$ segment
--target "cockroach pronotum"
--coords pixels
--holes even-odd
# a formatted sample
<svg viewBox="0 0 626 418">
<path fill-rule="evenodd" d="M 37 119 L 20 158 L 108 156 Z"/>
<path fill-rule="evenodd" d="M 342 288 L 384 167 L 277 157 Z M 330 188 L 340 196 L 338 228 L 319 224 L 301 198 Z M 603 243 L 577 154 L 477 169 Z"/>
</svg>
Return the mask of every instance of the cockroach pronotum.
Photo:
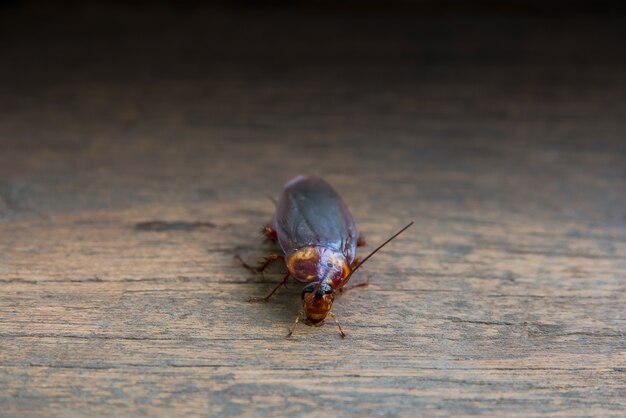
<svg viewBox="0 0 626 418">
<path fill-rule="evenodd" d="M 261 273 L 274 261 L 283 261 L 288 270 L 282 280 L 267 296 L 249 298 L 250 302 L 266 302 L 291 277 L 302 283 L 307 283 L 301 294 L 302 309 L 297 315 L 294 323 L 287 336 L 291 336 L 302 316 L 306 325 L 321 326 L 329 315 L 337 325 L 341 336 L 345 335 L 336 317 L 330 310 L 337 292 L 342 292 L 350 288 L 367 285 L 367 283 L 350 286 L 346 285 L 356 270 L 374 254 L 413 224 L 411 222 L 380 245 L 361 261 L 356 258 L 356 247 L 364 245 L 364 240 L 359 237 L 352 215 L 338 193 L 326 182 L 318 178 L 300 175 L 287 182 L 276 206 L 276 210 L 271 223 L 263 229 L 263 234 L 272 241 L 277 242 L 282 250 L 282 254 L 278 253 L 271 254 L 257 267 L 251 267 L 241 260 L 245 267 Z"/>
</svg>

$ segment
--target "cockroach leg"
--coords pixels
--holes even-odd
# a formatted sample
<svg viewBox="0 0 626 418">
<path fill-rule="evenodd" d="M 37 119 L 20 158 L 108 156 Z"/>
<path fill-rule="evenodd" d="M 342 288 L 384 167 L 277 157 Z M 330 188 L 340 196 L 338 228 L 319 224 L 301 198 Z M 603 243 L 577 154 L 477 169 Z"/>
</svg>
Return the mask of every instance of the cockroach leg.
<svg viewBox="0 0 626 418">
<path fill-rule="evenodd" d="M 256 269 L 256 267 L 254 267 L 246 263 L 243 259 L 239 254 L 237 254 L 233 257 L 236 259 L 242 264 L 242 266 L 251 271 L 255 271 Z"/>
<path fill-rule="evenodd" d="M 290 273 L 287 273 L 282 280 L 267 296 L 263 297 L 250 297 L 247 302 L 267 302 L 271 297 L 281 286 L 286 285 L 286 283 L 289 277 L 290 277 Z"/>
<path fill-rule="evenodd" d="M 366 240 L 363 234 L 359 234 L 358 238 L 357 239 L 357 247 L 362 247 L 366 245 Z"/>
<path fill-rule="evenodd" d="M 342 328 L 335 314 L 331 312 L 327 313 L 331 316 L 338 327 L 340 333 L 342 338 L 345 338 L 346 336 L 346 335 L 342 329 Z"/>
<path fill-rule="evenodd" d="M 242 264 L 246 268 L 251 271 L 256 272 L 263 272 L 273 261 L 282 260 L 284 261 L 284 256 L 277 253 L 274 253 L 264 259 L 264 261 L 260 263 L 258 267 L 255 267 L 248 264 L 238 255 L 234 255 Z"/>
<path fill-rule="evenodd" d="M 284 256 L 281 255 L 277 253 L 275 253 L 265 258 L 265 259 L 255 270 L 258 272 L 262 272 L 273 262 L 279 260 L 284 261 Z"/>
<path fill-rule="evenodd" d="M 261 233 L 265 236 L 267 240 L 276 243 L 277 241 L 277 233 L 275 229 L 268 225 L 261 230 Z"/>
<path fill-rule="evenodd" d="M 288 334 L 287 333 L 287 337 L 291 337 L 293 334 L 297 325 L 300 320 L 303 313 L 301 310 L 297 315 L 295 319 L 294 323 L 291 328 Z"/>
<path fill-rule="evenodd" d="M 361 287 L 365 287 L 369 286 L 369 282 L 364 282 L 362 283 L 361 283 L 343 286 L 344 287 L 340 288 L 339 291 L 340 293 L 344 293 L 355 288 Z"/>
</svg>

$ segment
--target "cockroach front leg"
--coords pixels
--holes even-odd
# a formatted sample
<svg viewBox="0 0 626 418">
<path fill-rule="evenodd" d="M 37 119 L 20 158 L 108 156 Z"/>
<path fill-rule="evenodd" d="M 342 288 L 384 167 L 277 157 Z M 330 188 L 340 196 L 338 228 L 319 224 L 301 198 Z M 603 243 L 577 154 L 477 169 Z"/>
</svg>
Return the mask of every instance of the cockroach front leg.
<svg viewBox="0 0 626 418">
<path fill-rule="evenodd" d="M 357 247 L 362 247 L 366 245 L 366 241 L 364 235 L 360 234 L 359 235 L 357 239 L 357 244 L 356 242 Z"/>
<path fill-rule="evenodd" d="M 281 286 L 286 285 L 286 283 L 289 277 L 290 277 L 290 273 L 288 272 L 284 277 L 282 280 L 268 295 L 264 297 L 250 297 L 247 302 L 267 302 L 271 297 Z"/>
<path fill-rule="evenodd" d="M 346 336 L 335 314 L 331 312 L 329 312 L 328 315 L 331 316 L 338 327 L 340 333 L 342 338 L 345 338 Z"/>
<path fill-rule="evenodd" d="M 242 264 L 245 268 L 254 272 L 263 272 L 271 263 L 275 261 L 280 260 L 284 261 L 284 256 L 278 253 L 274 253 L 267 257 L 260 263 L 258 267 L 251 266 L 248 264 L 238 255 L 235 256 Z"/>
</svg>

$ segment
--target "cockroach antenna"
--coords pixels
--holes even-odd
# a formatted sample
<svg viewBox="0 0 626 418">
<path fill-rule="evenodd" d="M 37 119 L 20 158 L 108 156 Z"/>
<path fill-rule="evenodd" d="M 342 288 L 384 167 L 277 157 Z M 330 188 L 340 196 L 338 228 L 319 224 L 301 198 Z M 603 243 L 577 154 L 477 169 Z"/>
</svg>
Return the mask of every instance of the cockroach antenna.
<svg viewBox="0 0 626 418">
<path fill-rule="evenodd" d="M 381 244 L 356 265 L 346 277 L 344 283 L 347 283 L 348 281 L 357 269 L 376 253 L 393 240 L 410 227 L 415 223 L 412 221 Z M 322 283 L 321 281 L 314 287 L 314 292 L 318 291 Z"/>
<path fill-rule="evenodd" d="M 345 279 L 345 282 L 347 282 L 357 269 L 362 266 L 365 262 L 381 249 L 389 243 L 414 224 L 415 223 L 412 221 L 380 245 L 375 249 L 354 267 L 349 274 Z"/>
</svg>

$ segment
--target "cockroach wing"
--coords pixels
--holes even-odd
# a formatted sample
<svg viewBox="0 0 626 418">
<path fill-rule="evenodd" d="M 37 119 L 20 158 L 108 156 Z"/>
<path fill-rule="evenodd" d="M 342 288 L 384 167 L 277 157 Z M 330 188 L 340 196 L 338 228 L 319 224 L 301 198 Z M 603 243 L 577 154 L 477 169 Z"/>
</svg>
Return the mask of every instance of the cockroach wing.
<svg viewBox="0 0 626 418">
<path fill-rule="evenodd" d="M 338 193 L 326 182 L 318 178 L 312 177 L 298 176 L 287 183 L 282 194 L 279 199 L 274 219 L 274 226 L 276 230 L 279 243 L 286 255 L 300 248 L 308 246 L 322 246 L 342 253 L 350 264 L 354 260 L 356 253 L 357 231 L 351 214 Z"/>
</svg>

